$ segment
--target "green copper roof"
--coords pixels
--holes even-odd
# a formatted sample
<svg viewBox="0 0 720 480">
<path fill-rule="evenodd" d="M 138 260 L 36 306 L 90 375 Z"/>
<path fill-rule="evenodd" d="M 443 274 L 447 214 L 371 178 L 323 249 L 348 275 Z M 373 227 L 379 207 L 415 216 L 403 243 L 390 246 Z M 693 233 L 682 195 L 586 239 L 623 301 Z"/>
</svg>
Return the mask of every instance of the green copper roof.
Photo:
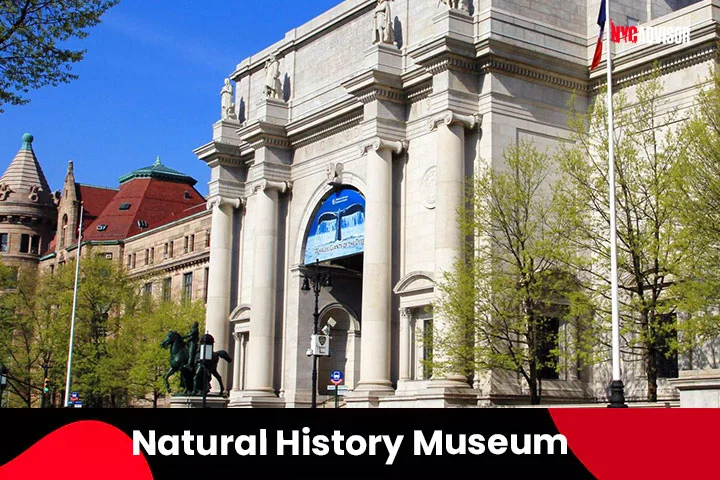
<svg viewBox="0 0 720 480">
<path fill-rule="evenodd" d="M 21 147 L 21 150 L 25 150 L 32 151 L 32 143 L 34 139 L 33 135 L 29 133 L 25 133 L 22 137 L 23 143 Z"/>
<path fill-rule="evenodd" d="M 194 178 L 168 167 L 162 164 L 159 155 L 154 164 L 151 166 L 144 167 L 133 171 L 119 178 L 119 183 L 122 184 L 135 179 L 146 178 L 152 178 L 165 180 L 192 185 L 194 186 L 197 182 Z"/>
</svg>

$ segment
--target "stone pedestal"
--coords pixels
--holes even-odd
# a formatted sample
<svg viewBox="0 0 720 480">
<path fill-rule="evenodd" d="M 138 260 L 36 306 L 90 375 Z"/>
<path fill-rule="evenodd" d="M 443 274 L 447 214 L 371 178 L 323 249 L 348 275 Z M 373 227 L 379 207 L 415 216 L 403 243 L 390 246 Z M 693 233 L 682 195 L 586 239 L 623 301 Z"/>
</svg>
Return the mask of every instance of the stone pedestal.
<svg viewBox="0 0 720 480">
<path fill-rule="evenodd" d="M 466 12 L 459 10 L 449 9 L 440 13 L 433 18 L 436 34 L 442 36 L 446 35 L 454 39 L 469 43 L 473 43 L 474 40 L 473 21 L 472 17 Z"/>
<path fill-rule="evenodd" d="M 374 70 L 397 75 L 401 74 L 402 70 L 402 53 L 398 48 L 393 45 L 381 44 L 374 45 L 365 52 L 365 66 Z"/>
<path fill-rule="evenodd" d="M 213 141 L 229 145 L 240 145 L 241 140 L 237 133 L 237 131 L 241 128 L 241 124 L 237 120 L 225 119 L 226 120 L 221 120 L 213 124 Z"/>
<path fill-rule="evenodd" d="M 172 396 L 169 402 L 171 408 L 203 408 L 203 396 Z M 227 398 L 216 395 L 208 395 L 206 398 L 206 408 L 227 408 L 229 399 Z"/>
<path fill-rule="evenodd" d="M 229 403 L 229 408 L 285 408 L 285 403 L 283 399 L 273 396 L 263 396 L 262 393 L 258 394 L 258 392 L 231 392 L 231 397 Z"/>
<path fill-rule="evenodd" d="M 279 125 L 286 125 L 288 122 L 288 107 L 287 103 L 280 99 L 268 98 L 264 98 L 257 104 L 257 119 L 267 123 Z"/>
<path fill-rule="evenodd" d="M 711 369 L 713 370 L 691 371 L 681 371 L 679 378 L 669 380 L 670 384 L 679 390 L 680 394 L 680 408 L 720 408 L 720 369 Z"/>
</svg>

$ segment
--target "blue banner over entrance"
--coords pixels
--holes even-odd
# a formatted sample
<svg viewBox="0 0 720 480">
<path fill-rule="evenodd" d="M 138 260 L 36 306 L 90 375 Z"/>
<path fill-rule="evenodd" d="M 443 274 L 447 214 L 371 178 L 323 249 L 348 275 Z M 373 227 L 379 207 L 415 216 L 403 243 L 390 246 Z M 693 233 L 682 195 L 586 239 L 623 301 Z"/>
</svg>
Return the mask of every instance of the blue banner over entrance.
<svg viewBox="0 0 720 480">
<path fill-rule="evenodd" d="M 322 204 L 313 219 L 306 241 L 304 263 L 309 264 L 314 263 L 317 259 L 321 261 L 335 259 L 361 253 L 364 249 L 365 200 L 359 192 L 349 189 L 343 189 L 331 194 Z"/>
</svg>

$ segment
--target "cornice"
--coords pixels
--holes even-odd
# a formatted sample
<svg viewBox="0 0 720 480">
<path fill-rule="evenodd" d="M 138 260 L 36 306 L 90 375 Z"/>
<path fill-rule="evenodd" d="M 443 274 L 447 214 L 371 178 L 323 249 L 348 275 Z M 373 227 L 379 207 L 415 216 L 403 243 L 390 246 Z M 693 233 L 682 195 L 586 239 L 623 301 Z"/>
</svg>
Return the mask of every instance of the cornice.
<svg viewBox="0 0 720 480">
<path fill-rule="evenodd" d="M 290 148 L 290 142 L 287 135 L 287 131 L 285 126 L 263 121 L 255 121 L 237 131 L 242 141 L 247 143 L 249 147 L 255 150 L 265 147 L 270 147 L 286 149 Z"/>
<path fill-rule="evenodd" d="M 199 159 L 205 162 L 211 167 L 215 164 L 238 166 L 242 165 L 240 154 L 240 150 L 237 146 L 214 141 L 212 141 L 202 146 L 197 148 L 193 152 Z"/>
</svg>

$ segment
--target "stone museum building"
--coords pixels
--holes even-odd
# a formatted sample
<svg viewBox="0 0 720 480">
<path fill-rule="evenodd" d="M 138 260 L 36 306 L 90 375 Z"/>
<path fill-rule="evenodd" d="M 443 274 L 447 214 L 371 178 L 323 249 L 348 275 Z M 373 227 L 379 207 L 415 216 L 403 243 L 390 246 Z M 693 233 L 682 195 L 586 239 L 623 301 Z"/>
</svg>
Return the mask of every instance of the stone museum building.
<svg viewBox="0 0 720 480">
<path fill-rule="evenodd" d="M 135 170 L 121 177 L 117 188 L 92 186 L 76 182 L 74 167 L 70 161 L 62 190 L 51 190 L 33 149 L 34 136 L 25 133 L 20 149 L 0 179 L 0 254 L 4 264 L 12 267 L 37 269 L 52 272 L 76 257 L 80 223 L 81 201 L 83 206 L 82 225 L 83 256 L 89 252 L 123 263 L 131 277 L 140 280 L 143 293 L 167 300 L 175 299 L 204 300 L 207 289 L 210 236 L 210 213 L 206 208 L 206 200 L 194 187 L 198 181 L 162 164 L 159 157 L 153 165 Z"/>
<path fill-rule="evenodd" d="M 310 405 L 313 361 L 309 354 L 315 304 L 314 293 L 303 288 L 304 278 L 316 269 L 330 273 L 331 285 L 319 288 L 318 328 L 331 324 L 331 356 L 319 359 L 318 392 L 321 401 L 326 398 L 330 370 L 343 371 L 349 407 L 461 406 L 526 401 L 527 393 L 519 378 L 498 372 L 476 376 L 472 386 L 462 377 L 441 378 L 430 374 L 423 361 L 433 354 L 423 341 L 444 322 L 433 313 L 434 284 L 461 254 L 462 242 L 455 214 L 464 199 L 464 183 L 483 165 L 500 166 L 504 148 L 523 139 L 548 152 L 569 138 L 568 108 L 585 110 L 606 82 L 605 62 L 589 71 L 597 39 L 600 0 L 544 1 L 506 0 L 346 0 L 250 57 L 240 61 L 223 88 L 221 118 L 213 127 L 212 140 L 194 151 L 211 169 L 208 202 L 212 211 L 207 312 L 207 325 L 217 347 L 233 351 L 234 361 L 226 373 L 231 386 L 229 407 L 293 407 Z M 656 28 L 690 33 L 679 43 L 617 41 L 614 45 L 614 84 L 632 94 L 635 86 L 657 61 L 668 109 L 687 109 L 707 80 L 717 54 L 719 1 L 615 0 L 610 14 L 616 25 Z M 543 402 L 606 402 L 610 367 L 570 365 L 543 382 Z M 640 368 L 625 364 L 627 400 L 644 399 L 645 387 Z M 659 399 L 677 400 L 677 391 L 661 378 Z"/>
</svg>

